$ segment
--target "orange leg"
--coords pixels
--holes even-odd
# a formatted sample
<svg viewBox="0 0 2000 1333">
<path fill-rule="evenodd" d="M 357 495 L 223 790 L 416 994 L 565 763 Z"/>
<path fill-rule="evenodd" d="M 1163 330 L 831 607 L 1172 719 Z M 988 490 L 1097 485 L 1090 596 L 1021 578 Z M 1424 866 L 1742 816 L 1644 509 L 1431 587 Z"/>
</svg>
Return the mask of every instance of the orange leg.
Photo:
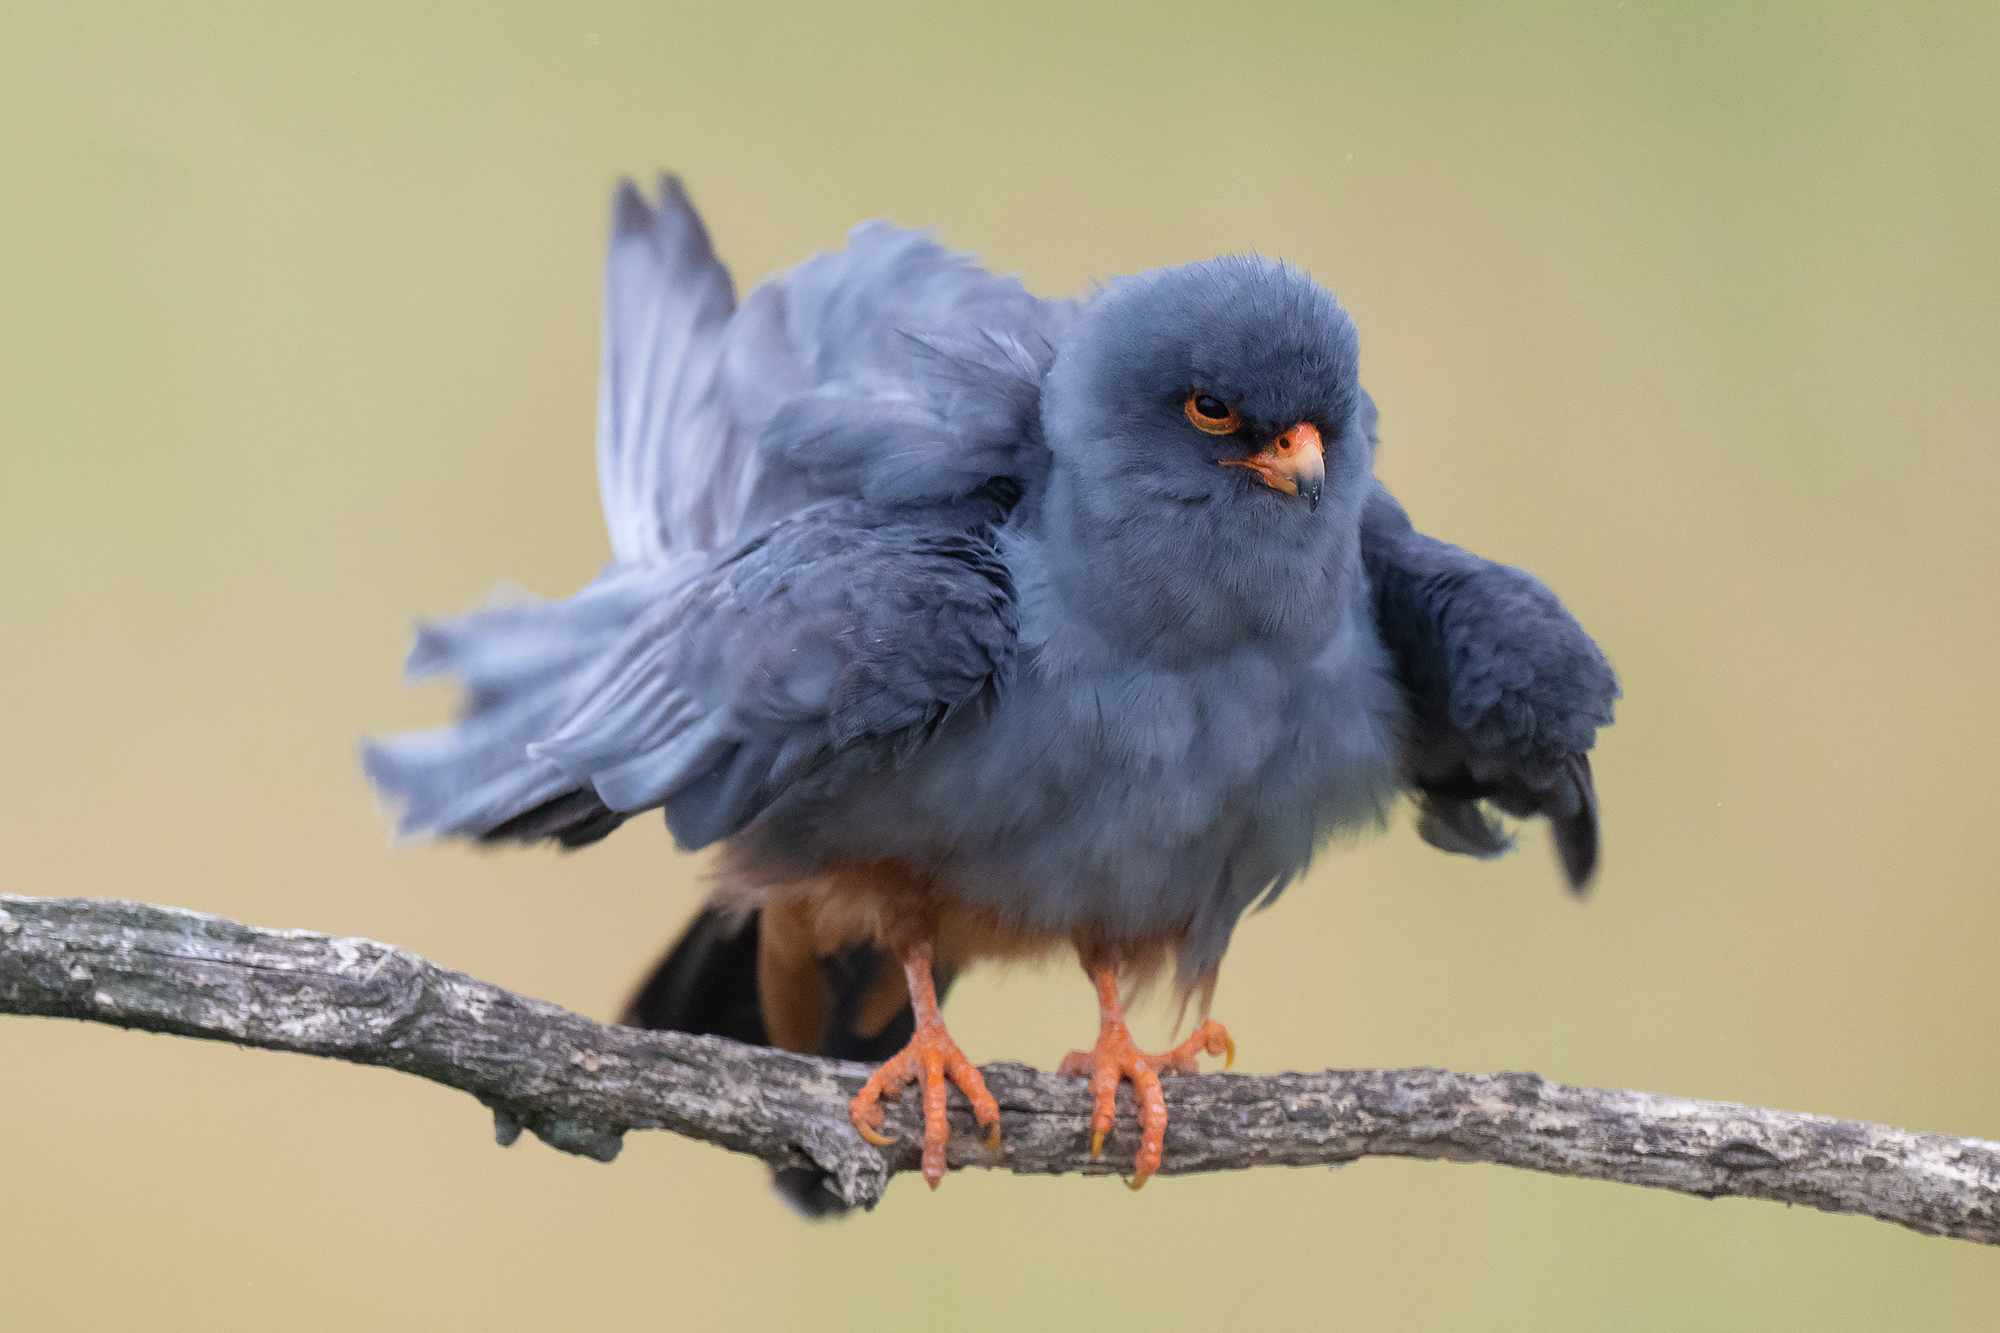
<svg viewBox="0 0 2000 1333">
<path fill-rule="evenodd" d="M 1101 1019 L 1100 1036 L 1092 1051 L 1072 1051 L 1060 1064 L 1062 1074 L 1088 1077 L 1093 1100 L 1091 1160 L 1098 1158 L 1114 1121 L 1116 1089 L 1122 1078 L 1133 1082 L 1142 1138 L 1130 1187 L 1138 1190 L 1160 1167 L 1167 1115 L 1159 1072 L 1194 1073 L 1198 1052 L 1226 1056 L 1226 1066 L 1234 1062 L 1235 1044 L 1222 1024 L 1205 1020 L 1180 1046 L 1159 1055 L 1139 1051 L 1128 1030 L 1118 990 L 1116 967 L 1107 963 L 1085 963 L 1098 991 Z"/>
<path fill-rule="evenodd" d="M 920 1078 L 924 1116 L 922 1175 L 934 1190 L 945 1172 L 949 1129 L 947 1117 L 947 1081 L 958 1086 L 970 1103 L 978 1123 L 989 1128 L 986 1147 L 998 1148 L 1000 1131 L 998 1107 L 978 1072 L 949 1037 L 941 1017 L 931 971 L 932 947 L 927 940 L 900 950 L 917 1025 L 909 1045 L 882 1065 L 850 1103 L 850 1113 L 859 1134 L 870 1143 L 885 1147 L 896 1140 L 879 1132 L 885 1116 L 879 1102 L 884 1095 L 893 1097 L 910 1081 Z"/>
</svg>

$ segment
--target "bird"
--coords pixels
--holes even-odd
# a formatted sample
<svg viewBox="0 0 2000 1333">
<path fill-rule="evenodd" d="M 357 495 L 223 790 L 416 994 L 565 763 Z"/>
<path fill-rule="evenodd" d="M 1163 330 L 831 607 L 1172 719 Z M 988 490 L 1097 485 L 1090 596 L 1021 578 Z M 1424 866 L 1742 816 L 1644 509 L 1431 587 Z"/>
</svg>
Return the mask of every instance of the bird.
<svg viewBox="0 0 2000 1333">
<path fill-rule="evenodd" d="M 924 1110 L 920 1170 L 934 1189 L 945 1172 L 947 1090 L 956 1086 L 995 1145 L 1000 1112 L 980 1073 L 951 1038 L 939 1007 L 955 978 L 975 964 L 1074 955 L 1097 995 L 1097 1038 L 1060 1067 L 1089 1081 L 1093 1159 L 1113 1126 L 1120 1083 L 1132 1084 L 1141 1134 L 1132 1187 L 1161 1169 L 1167 1117 L 1160 1076 L 1236 1050 L 1211 1010 L 1221 962 L 1239 917 L 1277 898 L 1336 833 L 1380 827 L 1407 796 L 1423 839 L 1444 851 L 1490 859 L 1513 846 L 1512 818 L 1546 820 L 1568 888 L 1581 895 L 1599 863 L 1599 811 L 1589 754 L 1621 691 L 1606 656 L 1542 581 L 1421 533 L 1375 474 L 1379 413 L 1360 383 L 1357 326 L 1328 289 L 1291 263 L 1240 253 L 1113 278 L 1076 299 L 1042 298 L 922 232 L 875 220 L 741 297 L 678 177 L 662 176 L 650 197 L 628 179 L 615 190 L 607 261 L 596 458 L 612 560 L 569 599 L 514 598 L 419 627 L 406 672 L 461 681 L 465 706 L 453 724 L 364 742 L 363 766 L 406 837 L 583 847 L 656 808 L 681 849 L 715 848 L 715 891 L 635 994 L 622 1021 L 879 1064 L 849 1107 L 857 1134 L 885 1145 L 883 1102 L 918 1084 Z M 1125 1021 L 1134 989 L 1167 977 L 1200 1021 L 1171 1051 L 1141 1051 Z M 808 1217 L 846 1211 L 821 1173 L 785 1167 L 775 1184 Z"/>
</svg>

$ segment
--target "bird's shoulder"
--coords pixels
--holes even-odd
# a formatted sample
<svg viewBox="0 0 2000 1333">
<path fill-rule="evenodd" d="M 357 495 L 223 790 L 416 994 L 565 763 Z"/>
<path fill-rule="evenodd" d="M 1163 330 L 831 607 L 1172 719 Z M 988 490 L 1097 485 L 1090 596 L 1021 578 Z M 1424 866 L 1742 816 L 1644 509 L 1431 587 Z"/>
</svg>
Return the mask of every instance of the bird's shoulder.
<svg viewBox="0 0 2000 1333">
<path fill-rule="evenodd" d="M 813 495 L 858 497 L 884 503 L 923 503 L 963 495 L 996 475 L 1031 481 L 1047 467 L 1039 417 L 1041 386 L 1072 314 L 1072 303 L 1035 298 L 1014 275 L 989 273 L 971 255 L 946 249 L 930 235 L 877 221 L 856 227 L 842 250 L 813 257 L 781 276 L 790 351 L 808 368 L 808 387 L 778 403 L 760 437 L 759 454 Z"/>
<path fill-rule="evenodd" d="M 991 480 L 964 497 L 929 505 L 889 505 L 844 496 L 820 501 L 782 519 L 717 559 L 704 575 L 692 581 L 685 602 L 668 613 L 678 633 L 722 633 L 721 621 L 734 620 L 781 641 L 797 636 L 817 617 L 827 617 L 824 631 L 855 643 L 858 654 L 891 639 L 905 649 L 920 624 L 983 620 L 980 633 L 1004 629 L 1011 635 L 1015 591 L 1010 569 L 997 543 L 997 529 L 1020 494 L 1018 485 L 1004 478 Z"/>
</svg>

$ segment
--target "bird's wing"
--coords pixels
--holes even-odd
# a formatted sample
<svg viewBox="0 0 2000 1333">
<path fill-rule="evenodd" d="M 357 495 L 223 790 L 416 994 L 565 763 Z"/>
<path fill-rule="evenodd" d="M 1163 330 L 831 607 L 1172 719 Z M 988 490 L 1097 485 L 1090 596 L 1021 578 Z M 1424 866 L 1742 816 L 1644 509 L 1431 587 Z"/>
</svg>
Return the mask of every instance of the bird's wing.
<svg viewBox="0 0 2000 1333">
<path fill-rule="evenodd" d="M 624 564 L 652 563 L 671 547 L 705 549 L 734 521 L 730 499 L 741 480 L 753 441 L 728 401 L 723 355 L 754 321 L 737 321 L 734 285 L 677 178 L 663 175 L 657 209 L 627 179 L 614 194 L 603 303 L 603 351 L 598 424 L 598 468 L 603 507 L 615 557 Z M 781 343 L 764 348 L 767 374 L 780 375 L 787 369 L 788 351 Z"/>
<path fill-rule="evenodd" d="M 1571 889 L 1581 892 L 1595 870 L 1599 841 L 1597 803 L 1588 756 L 1598 728 L 1609 725 L 1619 689 L 1612 669 L 1594 642 L 1545 585 L 1526 572 L 1489 561 L 1415 531 L 1401 506 L 1379 485 L 1363 517 L 1362 548 L 1380 631 L 1398 669 L 1409 715 L 1404 751 L 1406 778 L 1419 800 L 1421 836 L 1446 851 L 1488 857 L 1505 851 L 1511 842 L 1482 809 L 1486 802 L 1516 817 L 1547 816 Z"/>
<path fill-rule="evenodd" d="M 853 228 L 843 249 L 815 257 L 761 284 L 738 307 L 730 278 L 677 178 L 666 176 L 655 206 L 627 181 L 616 192 L 607 264 L 598 450 L 603 504 L 615 555 L 622 564 L 654 563 L 674 552 L 722 549 L 814 501 L 841 496 L 908 502 L 964 496 L 993 476 L 1029 477 L 1040 464 L 1039 387 L 1068 305 L 1037 300 L 1014 277 L 991 274 L 923 234 L 876 221 Z"/>
<path fill-rule="evenodd" d="M 596 655 L 591 677 L 568 691 L 569 711 L 519 739 L 541 781 L 509 806 L 438 809 L 423 797 L 450 782 L 420 765 L 462 728 L 388 739 L 370 750 L 369 765 L 380 787 L 407 800 L 405 831 L 503 839 L 594 842 L 635 811 L 662 805 L 677 840 L 691 849 L 731 835 L 775 801 L 808 788 L 820 792 L 868 767 L 900 763 L 955 711 L 989 703 L 1002 687 L 1015 653 L 1016 613 L 1012 580 L 993 543 L 993 529 L 1018 491 L 1000 485 L 960 504 L 912 509 L 823 500 L 779 522 L 634 618 L 615 643 Z"/>
<path fill-rule="evenodd" d="M 922 234 L 872 222 L 853 229 L 846 246 L 760 284 L 741 303 L 679 181 L 665 176 L 654 204 L 627 181 L 616 193 L 607 270 L 598 465 L 615 560 L 591 586 L 566 601 L 519 601 L 422 628 L 409 662 L 411 676 L 458 675 L 469 690 L 457 725 L 368 744 L 365 766 L 409 834 L 596 841 L 645 804 L 664 804 L 682 841 L 702 842 L 742 820 L 829 747 L 867 749 L 877 732 L 962 705 L 966 679 L 990 680 L 1012 646 L 1012 594 L 997 563 L 948 553 L 975 550 L 961 511 L 992 505 L 992 492 L 1033 478 L 1046 457 L 1038 425 L 1040 382 L 1069 306 L 1037 301 L 1014 278 L 991 275 Z M 883 506 L 901 506 L 909 551 L 884 546 Z M 961 597 L 944 611 L 924 611 L 919 594 Z M 953 618 L 933 641 L 913 634 L 937 617 Z M 814 691 L 837 677 L 842 694 L 813 704 Z"/>
</svg>

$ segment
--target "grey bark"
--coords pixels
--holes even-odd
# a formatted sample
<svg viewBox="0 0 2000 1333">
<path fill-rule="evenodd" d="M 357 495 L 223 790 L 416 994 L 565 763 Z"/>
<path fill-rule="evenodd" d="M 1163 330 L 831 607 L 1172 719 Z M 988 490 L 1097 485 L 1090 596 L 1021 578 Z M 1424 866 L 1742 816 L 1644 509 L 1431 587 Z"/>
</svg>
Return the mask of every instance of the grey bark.
<svg viewBox="0 0 2000 1333">
<path fill-rule="evenodd" d="M 492 1109 L 500 1142 L 511 1143 L 524 1127 L 560 1150 L 608 1162 L 629 1129 L 662 1128 L 782 1165 L 821 1166 L 848 1202 L 872 1207 L 895 1173 L 917 1169 L 920 1111 L 912 1094 L 888 1108 L 887 1129 L 900 1143 L 879 1151 L 857 1137 L 845 1110 L 868 1068 L 704 1037 L 607 1026 L 369 940 L 261 929 L 194 912 L 120 901 L 0 896 L 0 1013 L 65 1017 L 315 1055 L 406 1071 L 470 1093 Z M 1162 1175 L 1276 1165 L 1332 1165 L 1374 1155 L 1485 1162 L 1698 1195 L 1755 1197 L 1887 1220 L 1924 1233 L 2000 1245 L 2000 1143 L 1733 1104 L 1555 1084 L 1532 1073 L 1466 1074 L 1419 1068 L 1257 1076 L 1204 1075 L 1166 1080 L 1170 1116 Z M 1089 1161 L 1088 1104 L 1081 1080 L 998 1062 L 982 1071 L 1002 1111 L 1002 1147 L 984 1150 L 964 1102 L 952 1093 L 950 1164 L 1044 1174 L 1117 1172 L 1138 1146 L 1128 1093 L 1103 1160 Z"/>
</svg>

